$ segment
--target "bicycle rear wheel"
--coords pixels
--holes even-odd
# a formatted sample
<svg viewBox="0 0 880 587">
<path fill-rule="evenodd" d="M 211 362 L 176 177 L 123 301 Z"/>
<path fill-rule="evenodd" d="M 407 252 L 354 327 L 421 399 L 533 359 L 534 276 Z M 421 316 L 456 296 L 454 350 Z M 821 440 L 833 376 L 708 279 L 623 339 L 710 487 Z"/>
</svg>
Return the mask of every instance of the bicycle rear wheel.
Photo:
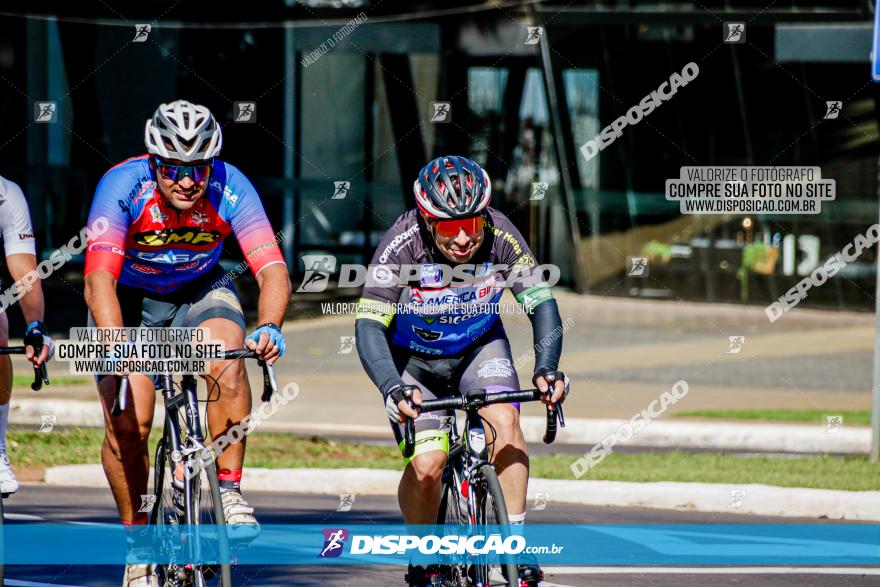
<svg viewBox="0 0 880 587">
<path fill-rule="evenodd" d="M 494 467 L 488 464 L 480 467 L 468 490 L 474 492 L 476 504 L 476 518 L 477 534 L 488 535 L 488 530 L 481 531 L 479 527 L 492 526 L 501 526 L 502 538 L 506 539 L 510 534 L 509 518 L 501 487 Z M 504 585 L 510 587 L 519 587 L 519 582 L 516 564 L 503 562 L 500 558 L 490 555 L 485 555 L 484 562 L 473 565 L 472 579 L 477 587 L 487 587 L 491 585 Z"/>
</svg>

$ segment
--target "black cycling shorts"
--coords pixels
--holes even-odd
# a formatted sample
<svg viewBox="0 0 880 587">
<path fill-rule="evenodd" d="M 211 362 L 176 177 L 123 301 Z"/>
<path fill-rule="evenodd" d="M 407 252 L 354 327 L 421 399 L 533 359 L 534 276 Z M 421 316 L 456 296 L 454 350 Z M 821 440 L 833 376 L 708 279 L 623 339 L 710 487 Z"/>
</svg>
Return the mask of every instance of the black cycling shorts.
<svg viewBox="0 0 880 587">
<path fill-rule="evenodd" d="M 245 332 L 246 323 L 239 297 L 232 283 L 226 280 L 223 287 L 213 287 L 223 279 L 225 273 L 219 265 L 205 275 L 172 292 L 160 294 L 133 287 L 117 284 L 116 293 L 121 307 L 124 327 L 174 327 L 195 328 L 211 318 L 223 318 L 233 321 Z M 90 312 L 88 318 L 88 327 L 96 326 Z M 96 376 L 97 382 L 105 375 Z M 154 382 L 158 382 L 158 377 L 153 377 Z"/>
<path fill-rule="evenodd" d="M 423 400 L 436 399 L 476 389 L 486 389 L 492 392 L 519 390 L 519 382 L 514 368 L 510 345 L 500 319 L 483 337 L 466 350 L 461 357 L 435 357 L 413 353 L 407 349 L 391 344 L 392 356 L 404 382 L 410 385 L 416 385 L 420 388 Z M 449 432 L 452 421 L 452 411 L 438 411 L 420 414 L 415 420 L 416 446 L 413 456 L 436 450 L 449 451 Z M 403 449 L 403 426 L 398 423 L 390 423 L 399 446 Z"/>
</svg>

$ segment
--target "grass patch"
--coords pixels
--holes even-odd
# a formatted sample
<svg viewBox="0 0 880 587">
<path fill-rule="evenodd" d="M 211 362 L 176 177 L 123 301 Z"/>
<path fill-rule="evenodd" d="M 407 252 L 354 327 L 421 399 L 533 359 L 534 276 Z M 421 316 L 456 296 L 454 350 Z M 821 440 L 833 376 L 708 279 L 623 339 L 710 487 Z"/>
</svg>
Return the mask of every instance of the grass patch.
<svg viewBox="0 0 880 587">
<path fill-rule="evenodd" d="M 871 464 L 867 456 L 814 456 L 792 457 L 750 455 L 746 456 L 712 453 L 685 453 L 676 451 L 665 453 L 612 454 L 580 479 L 587 480 L 607 480 L 641 482 L 655 482 L 662 481 L 743 484 L 757 483 L 777 486 L 834 489 L 856 491 L 880 490 L 880 465 Z M 531 476 L 564 479 L 574 479 L 570 466 L 577 455 L 555 455 L 532 459 Z"/>
<path fill-rule="evenodd" d="M 673 414 L 677 417 L 693 417 L 736 420 L 781 421 L 815 422 L 825 424 L 825 415 L 844 415 L 844 424 L 861 425 L 870 425 L 870 410 L 783 410 L 718 410 L 694 411 Z"/>
<path fill-rule="evenodd" d="M 880 490 L 880 465 L 872 465 L 866 456 L 805 456 L 801 457 L 743 456 L 709 453 L 690 454 L 676 451 L 665 453 L 612 454 L 581 479 L 588 480 L 609 480 L 639 482 L 669 481 L 738 484 L 756 483 L 779 486 L 834 489 L 855 491 Z M 246 466 L 276 468 L 335 468 L 358 467 L 401 470 L 404 464 L 397 448 L 334 441 L 316 437 L 254 433 L 248 437 Z M 43 433 L 35 431 L 9 431 L 8 438 L 12 463 L 18 466 L 51 466 L 65 464 L 99 463 L 103 431 L 97 429 L 73 428 Z M 531 460 L 531 476 L 561 479 L 574 479 L 570 466 L 579 455 L 534 456 Z M 151 456 L 160 436 L 160 430 L 154 430 L 151 436 Z"/>
<path fill-rule="evenodd" d="M 85 385 L 90 383 L 94 384 L 94 380 L 85 377 L 65 375 L 54 375 L 50 373 L 50 386 L 70 386 Z M 13 375 L 13 387 L 26 387 L 29 389 L 34 380 L 33 373 L 26 374 L 28 375 L 18 374 Z"/>
</svg>

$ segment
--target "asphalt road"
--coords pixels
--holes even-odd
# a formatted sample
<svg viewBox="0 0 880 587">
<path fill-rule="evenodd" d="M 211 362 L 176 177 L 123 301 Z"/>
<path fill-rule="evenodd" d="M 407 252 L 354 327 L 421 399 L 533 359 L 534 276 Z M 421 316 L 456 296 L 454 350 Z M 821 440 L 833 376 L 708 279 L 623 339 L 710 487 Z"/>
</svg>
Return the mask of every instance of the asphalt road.
<svg viewBox="0 0 880 587">
<path fill-rule="evenodd" d="M 879 585 L 880 575 L 866 575 L 860 570 L 837 570 L 821 575 L 814 569 L 777 569 L 773 574 L 761 569 L 747 571 L 735 568 L 670 570 L 653 568 L 623 569 L 548 568 L 546 586 L 608 587 L 612 586 L 693 587 L 709 585 L 716 587 L 751 585 L 782 587 L 828 586 L 833 587 Z M 359 496 L 350 512 L 337 512 L 338 498 L 334 496 L 250 492 L 246 495 L 264 524 L 331 524 L 402 523 L 395 499 L 391 497 Z M 117 519 L 109 490 L 26 485 L 6 502 L 7 523 L 33 522 L 113 522 Z M 233 569 L 236 586 L 324 586 L 365 587 L 403 585 L 402 567 L 380 566 L 306 567 L 302 566 L 240 566 Z M 790 523 L 823 524 L 828 520 L 758 517 L 735 515 L 676 512 L 645 509 L 600 508 L 550 502 L 545 510 L 529 513 L 529 522 L 598 524 L 681 523 Z M 71 567 L 46 564 L 40 567 L 6 567 L 6 584 L 20 587 L 43 585 L 103 587 L 120 585 L 122 566 Z"/>
</svg>

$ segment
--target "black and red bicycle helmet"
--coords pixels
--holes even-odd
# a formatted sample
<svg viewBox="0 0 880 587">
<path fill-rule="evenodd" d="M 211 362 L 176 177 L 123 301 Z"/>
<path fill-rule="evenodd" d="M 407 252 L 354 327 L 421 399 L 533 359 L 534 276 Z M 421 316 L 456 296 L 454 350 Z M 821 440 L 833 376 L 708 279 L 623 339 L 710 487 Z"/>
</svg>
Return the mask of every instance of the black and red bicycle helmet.
<svg viewBox="0 0 880 587">
<path fill-rule="evenodd" d="M 417 205 L 422 212 L 430 218 L 443 219 L 454 219 L 477 215 L 487 207 L 491 199 L 491 183 L 487 173 L 475 162 L 467 158 L 458 156 L 443 156 L 433 160 L 423 167 L 413 185 L 413 189 Z"/>
</svg>

